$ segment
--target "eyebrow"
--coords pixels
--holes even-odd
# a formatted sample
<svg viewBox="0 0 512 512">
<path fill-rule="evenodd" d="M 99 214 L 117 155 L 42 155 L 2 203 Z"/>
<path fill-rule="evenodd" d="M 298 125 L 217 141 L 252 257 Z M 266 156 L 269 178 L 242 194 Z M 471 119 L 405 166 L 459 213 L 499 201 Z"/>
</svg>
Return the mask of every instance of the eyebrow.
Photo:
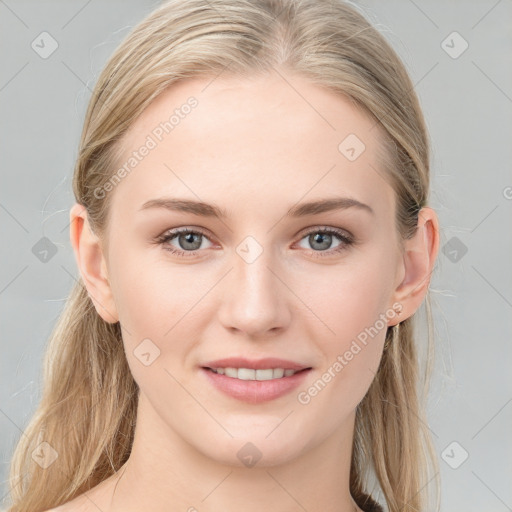
<svg viewBox="0 0 512 512">
<path fill-rule="evenodd" d="M 146 201 L 139 210 L 144 210 L 154 208 L 162 208 L 173 211 L 185 212 L 204 217 L 212 217 L 220 219 L 225 219 L 229 216 L 226 210 L 215 205 L 193 200 L 173 198 L 159 198 Z M 287 216 L 299 218 L 310 215 L 314 215 L 335 210 L 344 210 L 350 208 L 356 208 L 374 215 L 374 211 L 370 206 L 352 198 L 344 197 L 333 197 L 300 204 L 294 206 L 288 210 Z"/>
</svg>

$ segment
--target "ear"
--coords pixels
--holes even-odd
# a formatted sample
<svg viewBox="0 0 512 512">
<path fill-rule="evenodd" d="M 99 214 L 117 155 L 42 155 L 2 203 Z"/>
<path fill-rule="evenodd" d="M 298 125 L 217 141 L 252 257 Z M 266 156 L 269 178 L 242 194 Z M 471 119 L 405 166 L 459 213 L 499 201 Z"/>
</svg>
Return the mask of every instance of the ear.
<svg viewBox="0 0 512 512">
<path fill-rule="evenodd" d="M 79 270 L 85 286 L 98 314 L 108 323 L 116 323 L 119 319 L 108 278 L 106 261 L 103 254 L 100 240 L 93 232 L 88 221 L 87 211 L 84 206 L 77 203 L 70 209 L 70 238 Z"/>
<path fill-rule="evenodd" d="M 401 304 L 401 314 L 395 324 L 413 315 L 421 305 L 427 293 L 439 247 L 439 224 L 435 211 L 427 206 L 419 211 L 417 230 L 412 238 L 404 241 L 404 252 L 400 262 L 402 279 L 395 290 L 393 297 L 395 302 Z"/>
</svg>

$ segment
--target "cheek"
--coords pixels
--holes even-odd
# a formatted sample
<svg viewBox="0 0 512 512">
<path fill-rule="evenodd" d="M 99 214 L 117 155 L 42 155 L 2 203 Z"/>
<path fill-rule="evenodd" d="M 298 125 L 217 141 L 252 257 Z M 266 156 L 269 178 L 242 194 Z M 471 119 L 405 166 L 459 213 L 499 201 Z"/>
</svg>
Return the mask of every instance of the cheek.
<svg viewBox="0 0 512 512">
<path fill-rule="evenodd" d="M 178 345 L 170 343 L 176 329 L 175 325 L 186 313 L 188 301 L 180 273 L 163 268 L 161 262 L 151 261 L 134 251 L 119 251 L 117 257 L 113 261 L 112 290 L 122 328 L 122 333 L 128 360 L 132 364 L 131 359 L 140 356 L 139 352 L 150 353 L 150 359 L 154 359 L 155 366 L 161 363 L 170 348 L 174 348 Z"/>
<path fill-rule="evenodd" d="M 123 246 L 117 253 L 112 265 L 114 272 L 112 283 L 112 288 L 121 323 L 131 332 L 133 331 L 140 335 L 149 337 L 151 335 L 158 339 L 165 339 L 169 331 L 178 320 L 184 316 L 197 300 L 197 288 L 191 278 L 191 267 L 186 265 L 181 268 L 177 265 L 173 265 L 165 259 L 164 250 L 157 247 L 148 247 L 137 250 L 128 250 L 128 243 L 125 250 Z"/>
<path fill-rule="evenodd" d="M 119 256 L 113 261 L 112 287 L 121 325 L 126 356 L 134 377 L 140 386 L 144 388 L 144 379 L 151 378 L 151 387 L 159 385 L 152 375 L 164 376 L 164 384 L 168 387 L 169 376 L 164 370 L 174 373 L 182 371 L 182 366 L 188 364 L 187 356 L 200 339 L 206 323 L 211 320 L 211 310 L 206 311 L 208 304 L 208 294 L 217 278 L 209 271 L 203 274 L 204 279 L 194 271 L 194 266 L 172 264 L 155 247 L 138 253 L 134 251 L 118 251 Z"/>
<path fill-rule="evenodd" d="M 340 414 L 354 408 L 364 396 L 378 369 L 390 315 L 389 300 L 392 289 L 392 273 L 387 259 L 375 254 L 373 257 L 366 257 L 355 264 L 348 264 L 316 276 L 315 286 L 311 286 L 311 279 L 307 299 L 307 305 L 319 319 L 314 318 L 306 324 L 309 339 L 318 341 L 318 345 L 324 356 L 322 368 L 319 370 L 320 380 L 313 384 L 323 396 L 327 403 L 335 403 Z M 319 338 L 319 331 L 324 333 Z"/>
<path fill-rule="evenodd" d="M 343 348 L 344 344 L 365 329 L 371 327 L 381 315 L 386 312 L 392 292 L 392 278 L 391 259 L 379 256 L 375 250 L 375 254 L 370 253 L 360 258 L 353 258 L 345 264 L 322 269 L 316 272 L 314 278 L 310 277 L 306 280 L 302 293 L 308 306 L 316 316 L 326 324 L 326 334 L 330 332 L 337 348 Z M 382 321 L 376 326 L 382 328 Z"/>
</svg>

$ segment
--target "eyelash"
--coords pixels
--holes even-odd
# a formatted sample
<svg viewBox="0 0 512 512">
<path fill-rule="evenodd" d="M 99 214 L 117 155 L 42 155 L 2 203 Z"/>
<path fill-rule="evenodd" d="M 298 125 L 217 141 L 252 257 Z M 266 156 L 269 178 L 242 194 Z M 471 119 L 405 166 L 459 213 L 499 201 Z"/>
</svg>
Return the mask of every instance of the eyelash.
<svg viewBox="0 0 512 512">
<path fill-rule="evenodd" d="M 345 234 L 340 230 L 322 227 L 320 228 L 313 229 L 303 235 L 299 241 L 312 234 L 319 233 L 333 235 L 337 237 L 342 243 L 332 250 L 322 251 L 309 250 L 313 257 L 324 258 L 341 252 L 354 244 L 353 238 Z M 180 257 L 193 257 L 201 250 L 189 251 L 185 251 L 170 247 L 167 243 L 182 233 L 193 234 L 199 234 L 209 239 L 208 234 L 200 229 L 179 228 L 171 231 L 168 231 L 156 238 L 155 242 L 162 245 L 164 249 Z"/>
</svg>

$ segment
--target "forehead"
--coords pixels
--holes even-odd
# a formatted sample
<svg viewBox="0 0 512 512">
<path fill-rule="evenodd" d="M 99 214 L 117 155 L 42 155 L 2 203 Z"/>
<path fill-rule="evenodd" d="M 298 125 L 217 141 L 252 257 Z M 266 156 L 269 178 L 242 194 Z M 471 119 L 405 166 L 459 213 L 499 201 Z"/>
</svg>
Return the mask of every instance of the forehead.
<svg viewBox="0 0 512 512">
<path fill-rule="evenodd" d="M 173 85 L 158 97 L 133 124 L 123 139 L 123 155 L 119 166 L 130 170 L 116 187 L 112 202 L 137 207 L 149 199 L 165 196 L 177 196 L 216 202 L 233 211 L 242 206 L 249 212 L 261 212 L 262 201 L 267 205 L 297 203 L 301 198 L 314 199 L 334 194 L 354 197 L 385 213 L 393 202 L 393 191 L 384 178 L 379 129 L 374 120 L 343 96 L 330 91 L 296 75 L 271 73 L 250 79 L 237 77 L 198 78 L 181 81 Z"/>
</svg>

